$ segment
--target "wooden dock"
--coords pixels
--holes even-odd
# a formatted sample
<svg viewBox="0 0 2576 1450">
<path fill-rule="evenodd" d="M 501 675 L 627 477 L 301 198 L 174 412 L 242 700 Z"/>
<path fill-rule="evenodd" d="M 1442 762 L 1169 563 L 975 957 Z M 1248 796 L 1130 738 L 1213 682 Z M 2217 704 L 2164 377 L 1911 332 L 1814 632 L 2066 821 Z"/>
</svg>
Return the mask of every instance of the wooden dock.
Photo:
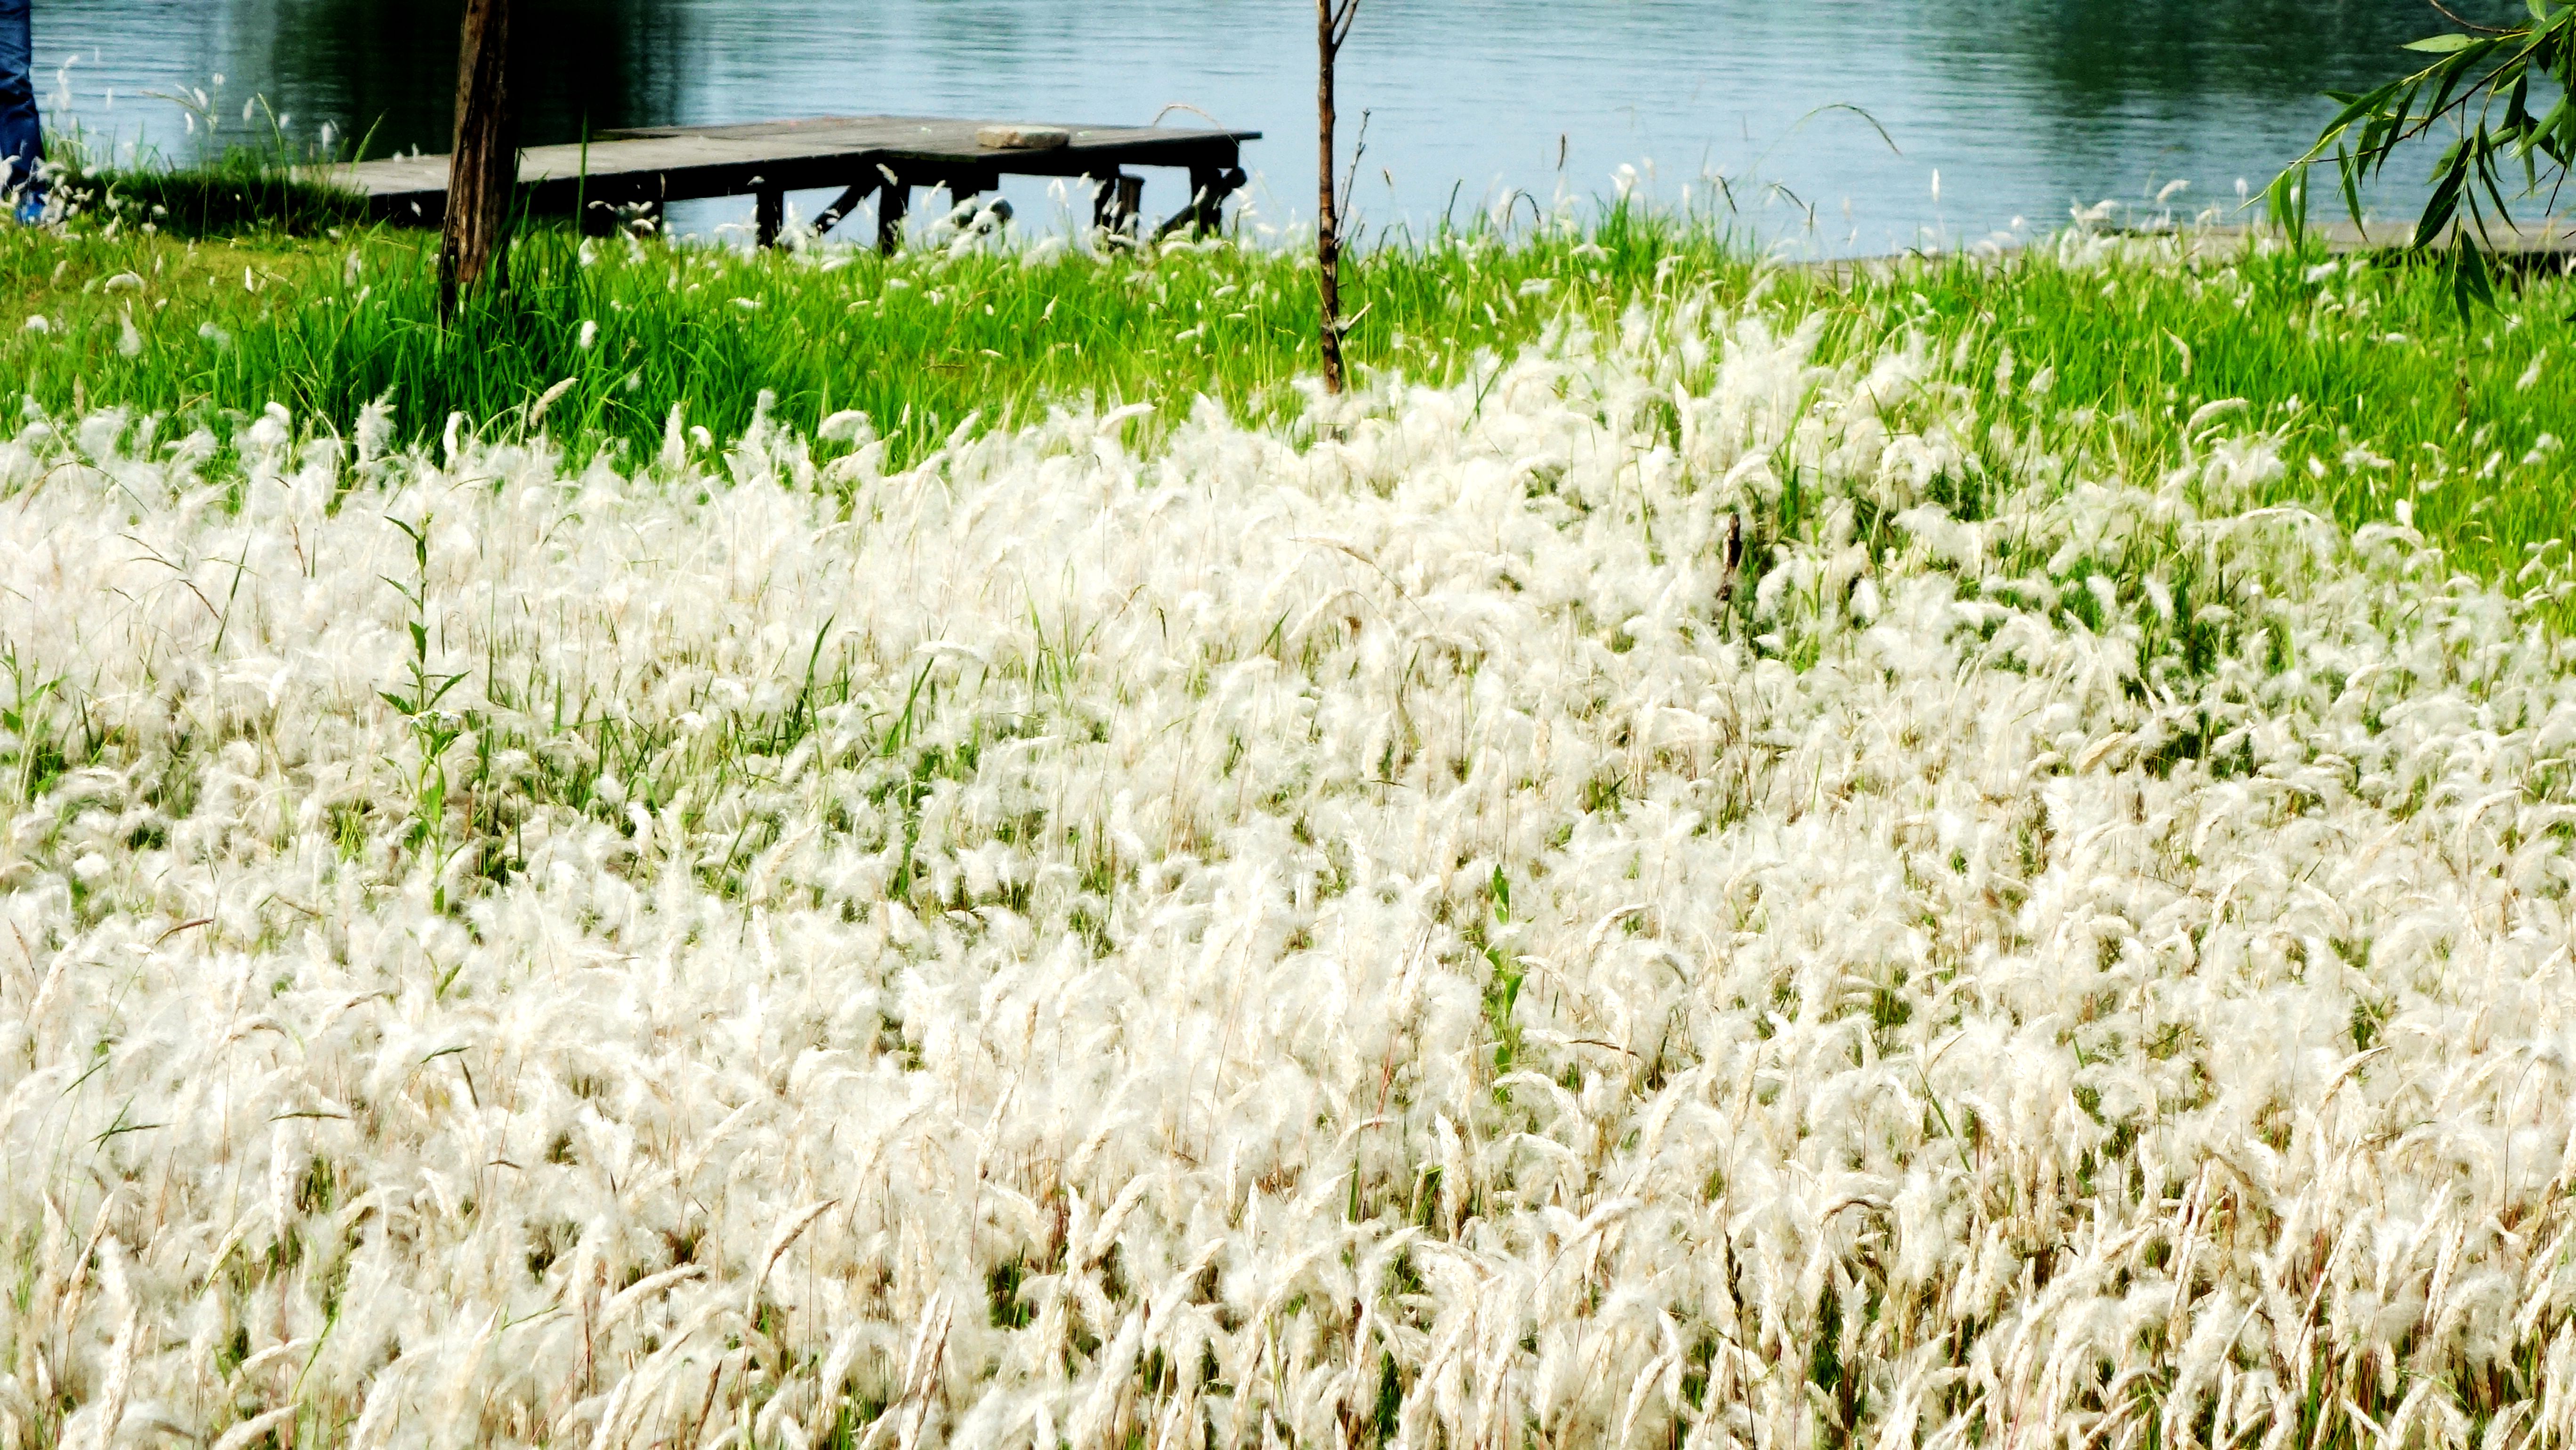
<svg viewBox="0 0 2576 1450">
<path fill-rule="evenodd" d="M 2022 263 L 2032 254 L 2034 244 L 1996 245 L 1977 243 L 1942 251 L 1913 250 L 1901 254 L 1829 259 L 1784 259 L 1778 264 L 1787 270 L 1822 277 L 1837 285 L 1887 278 L 1934 261 L 1962 258 L 2004 267 Z M 2185 262 L 2221 266 L 2264 245 L 2286 243 L 2285 233 L 2267 225 L 2224 224 L 2101 228 L 2101 234 L 2128 240 L 2170 242 Z M 2551 217 L 2520 224 L 2497 223 L 2478 242 L 2497 267 L 2524 272 L 2547 268 L 2576 271 L 2576 218 Z M 2388 256 L 2406 248 L 2413 235 L 2412 221 L 2400 218 L 2364 228 L 2344 219 L 2310 224 L 2311 241 L 2328 256 Z M 2457 236 L 2456 225 L 2436 236 L 2436 248 L 2448 248 Z M 2035 241 L 2042 254 L 2055 242 L 2044 235 Z"/>
<path fill-rule="evenodd" d="M 2561 262 L 2576 256 L 2576 220 L 2548 216 L 2525 223 L 2495 222 L 2481 232 L 2471 231 L 2472 240 L 2501 264 L 2527 266 Z M 2310 233 L 2331 255 L 2372 255 L 2406 249 L 2415 236 L 2413 218 L 2402 216 L 2383 220 L 2366 228 L 2343 217 L 2310 224 Z M 2131 229 L 2124 234 L 2144 237 L 2173 236 L 2181 238 L 2193 255 L 2227 254 L 2256 245 L 2265 238 L 2283 239 L 2281 230 L 2267 225 Z M 2456 222 L 2438 233 L 2431 244 L 2437 249 L 2449 249 L 2462 229 Z"/>
<path fill-rule="evenodd" d="M 948 118 L 865 116 L 808 118 L 722 126 L 648 128 L 605 133 L 587 143 L 526 148 L 519 157 L 519 187 L 527 207 L 540 214 L 580 215 L 584 230 L 602 235 L 633 219 L 654 219 L 671 202 L 745 195 L 755 197 L 755 233 L 761 245 L 775 244 L 784 223 L 784 194 L 793 190 L 841 188 L 840 196 L 813 219 L 817 232 L 828 231 L 872 196 L 878 200 L 878 244 L 888 252 L 898 246 L 914 188 L 937 187 L 956 201 L 996 188 L 1003 174 L 1074 178 L 1092 182 L 1097 222 L 1120 232 L 1136 225 L 1143 181 L 1129 167 L 1169 167 L 1187 173 L 1190 201 L 1159 230 L 1215 226 L 1223 198 L 1244 183 L 1239 148 L 1261 132 L 1156 127 L 1033 126 Z M 330 167 L 316 178 L 365 196 L 372 217 L 397 224 L 435 226 L 443 220 L 449 158 L 421 155 Z M 988 145 L 982 140 L 1010 130 L 1035 133 L 1034 144 Z"/>
</svg>

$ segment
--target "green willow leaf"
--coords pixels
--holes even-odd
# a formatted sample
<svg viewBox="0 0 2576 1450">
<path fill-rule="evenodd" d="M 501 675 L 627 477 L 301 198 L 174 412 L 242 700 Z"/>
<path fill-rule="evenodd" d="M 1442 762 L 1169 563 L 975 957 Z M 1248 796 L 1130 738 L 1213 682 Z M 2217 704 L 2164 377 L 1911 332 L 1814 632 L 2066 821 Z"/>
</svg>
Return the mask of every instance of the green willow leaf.
<svg viewBox="0 0 2576 1450">
<path fill-rule="evenodd" d="M 2556 194 L 2576 156 L 2576 119 L 2565 94 L 2576 79 L 2576 5 L 2560 0 L 2529 0 L 2530 23 L 2478 33 L 2456 32 L 2419 39 L 2405 49 L 2435 58 L 2416 72 L 2366 91 L 2327 93 L 2340 107 L 2309 150 L 2283 170 L 2265 195 L 2272 217 L 2297 243 L 2305 236 L 2304 181 L 2307 170 L 2331 158 L 2346 207 L 2357 224 L 2362 221 L 2363 184 L 2379 176 L 2400 150 L 2435 149 L 2430 191 L 2407 250 L 2419 256 L 2444 256 L 2460 306 L 2491 305 L 2494 291 L 2486 257 L 2493 222 L 2511 223 L 2513 201 Z M 2561 92 L 2545 117 L 2535 118 L 2529 105 L 2534 72 Z M 2521 196 L 2505 193 L 2505 167 L 2519 162 Z"/>
</svg>

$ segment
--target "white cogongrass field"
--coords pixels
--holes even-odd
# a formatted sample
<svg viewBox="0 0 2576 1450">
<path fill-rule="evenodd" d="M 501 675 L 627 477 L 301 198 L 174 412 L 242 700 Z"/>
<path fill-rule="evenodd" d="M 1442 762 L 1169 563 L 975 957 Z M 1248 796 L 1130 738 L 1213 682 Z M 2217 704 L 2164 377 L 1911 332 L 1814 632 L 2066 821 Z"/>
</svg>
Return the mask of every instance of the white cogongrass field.
<svg viewBox="0 0 2576 1450">
<path fill-rule="evenodd" d="M 386 457 L 379 432 L 307 442 L 274 413 L 231 454 L 112 413 L 25 428 L 1 450 L 0 1025 L 0 1424 L 13 1445 L 926 1445 L 1894 1445 L 2515 1447 L 2576 1441 L 2570 886 L 2576 667 L 2527 601 L 2454 578 L 2402 523 L 2346 533 L 2272 497 L 2274 446 L 2223 408 L 2154 423 L 2075 419 L 2041 388 L 1998 417 L 1919 347 L 1825 367 L 1812 321 L 1693 304 L 1548 346 L 1447 391 L 1384 382 L 1294 438 L 1201 415 L 1139 458 L 1116 412 L 957 441 L 907 472 L 764 425 L 735 448 L 573 468 L 541 438 Z M 2194 429 L 2188 467 L 2132 477 L 2115 442 L 2144 427 Z"/>
</svg>

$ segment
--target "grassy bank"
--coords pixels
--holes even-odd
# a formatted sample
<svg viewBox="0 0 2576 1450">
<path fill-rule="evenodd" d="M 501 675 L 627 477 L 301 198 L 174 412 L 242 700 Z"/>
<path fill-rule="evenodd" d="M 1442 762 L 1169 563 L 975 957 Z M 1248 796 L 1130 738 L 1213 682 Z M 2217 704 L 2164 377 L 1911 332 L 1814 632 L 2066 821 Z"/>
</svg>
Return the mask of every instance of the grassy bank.
<svg viewBox="0 0 2576 1450">
<path fill-rule="evenodd" d="M 334 226 L 321 236 L 184 237 L 146 231 L 138 202 L 115 228 L 0 235 L 0 283 L 25 311 L 0 332 L 0 366 L 51 413 L 110 404 L 229 429 L 272 403 L 344 430 L 371 399 L 389 400 L 405 437 L 440 438 L 452 413 L 493 437 L 527 426 L 535 400 L 553 393 L 541 424 L 574 447 L 653 452 L 674 415 L 722 440 L 745 430 L 765 394 L 779 420 L 809 429 L 840 410 L 862 411 L 895 460 L 919 456 L 961 427 L 1024 424 L 1057 403 L 1156 404 L 1150 435 L 1206 397 L 1255 425 L 1293 419 L 1303 410 L 1315 308 L 1304 257 L 1219 244 L 1097 261 L 1045 241 L 1011 251 L 917 252 L 889 261 L 841 247 L 771 255 L 535 234 L 519 247 L 517 301 L 443 333 L 433 322 L 428 240 L 419 234 Z M 1568 320 L 1606 329 L 1634 305 L 1702 291 L 1739 302 L 1755 290 L 1821 328 L 1824 357 L 1863 356 L 1911 334 L 1936 351 L 1990 417 L 2035 391 L 2067 412 L 2077 455 L 2140 468 L 2179 454 L 2185 423 L 2211 405 L 2241 400 L 2243 419 L 2284 433 L 2292 494 L 2327 505 L 2349 525 L 2388 516 L 2401 499 L 2465 568 L 2501 578 L 2565 532 L 2566 465 L 2557 440 L 2576 436 L 2576 388 L 2564 387 L 2576 290 L 2559 278 L 2532 278 L 2497 311 L 2461 322 L 2438 275 L 2289 255 L 2176 257 L 2172 248 L 2070 237 L 2007 269 L 1959 259 L 1913 264 L 1846 283 L 1796 268 L 1760 268 L 1718 234 L 1619 213 L 1588 232 L 1511 242 L 1466 236 L 1371 252 L 1356 263 L 1350 352 L 1359 366 L 1437 383 L 1468 376 Z"/>
</svg>

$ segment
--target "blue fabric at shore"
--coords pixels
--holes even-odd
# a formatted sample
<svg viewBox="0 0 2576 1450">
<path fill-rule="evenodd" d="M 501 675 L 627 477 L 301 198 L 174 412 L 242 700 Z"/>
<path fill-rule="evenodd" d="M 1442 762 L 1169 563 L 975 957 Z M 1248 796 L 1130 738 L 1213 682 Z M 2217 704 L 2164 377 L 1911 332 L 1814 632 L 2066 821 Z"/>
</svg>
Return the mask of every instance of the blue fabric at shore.
<svg viewBox="0 0 2576 1450">
<path fill-rule="evenodd" d="M 32 75 L 31 0 L 0 0 L 0 164 L 6 167 L 5 178 L 0 178 L 0 193 L 21 192 L 29 199 L 40 198 L 44 187 L 36 169 L 44 154 Z"/>
</svg>

